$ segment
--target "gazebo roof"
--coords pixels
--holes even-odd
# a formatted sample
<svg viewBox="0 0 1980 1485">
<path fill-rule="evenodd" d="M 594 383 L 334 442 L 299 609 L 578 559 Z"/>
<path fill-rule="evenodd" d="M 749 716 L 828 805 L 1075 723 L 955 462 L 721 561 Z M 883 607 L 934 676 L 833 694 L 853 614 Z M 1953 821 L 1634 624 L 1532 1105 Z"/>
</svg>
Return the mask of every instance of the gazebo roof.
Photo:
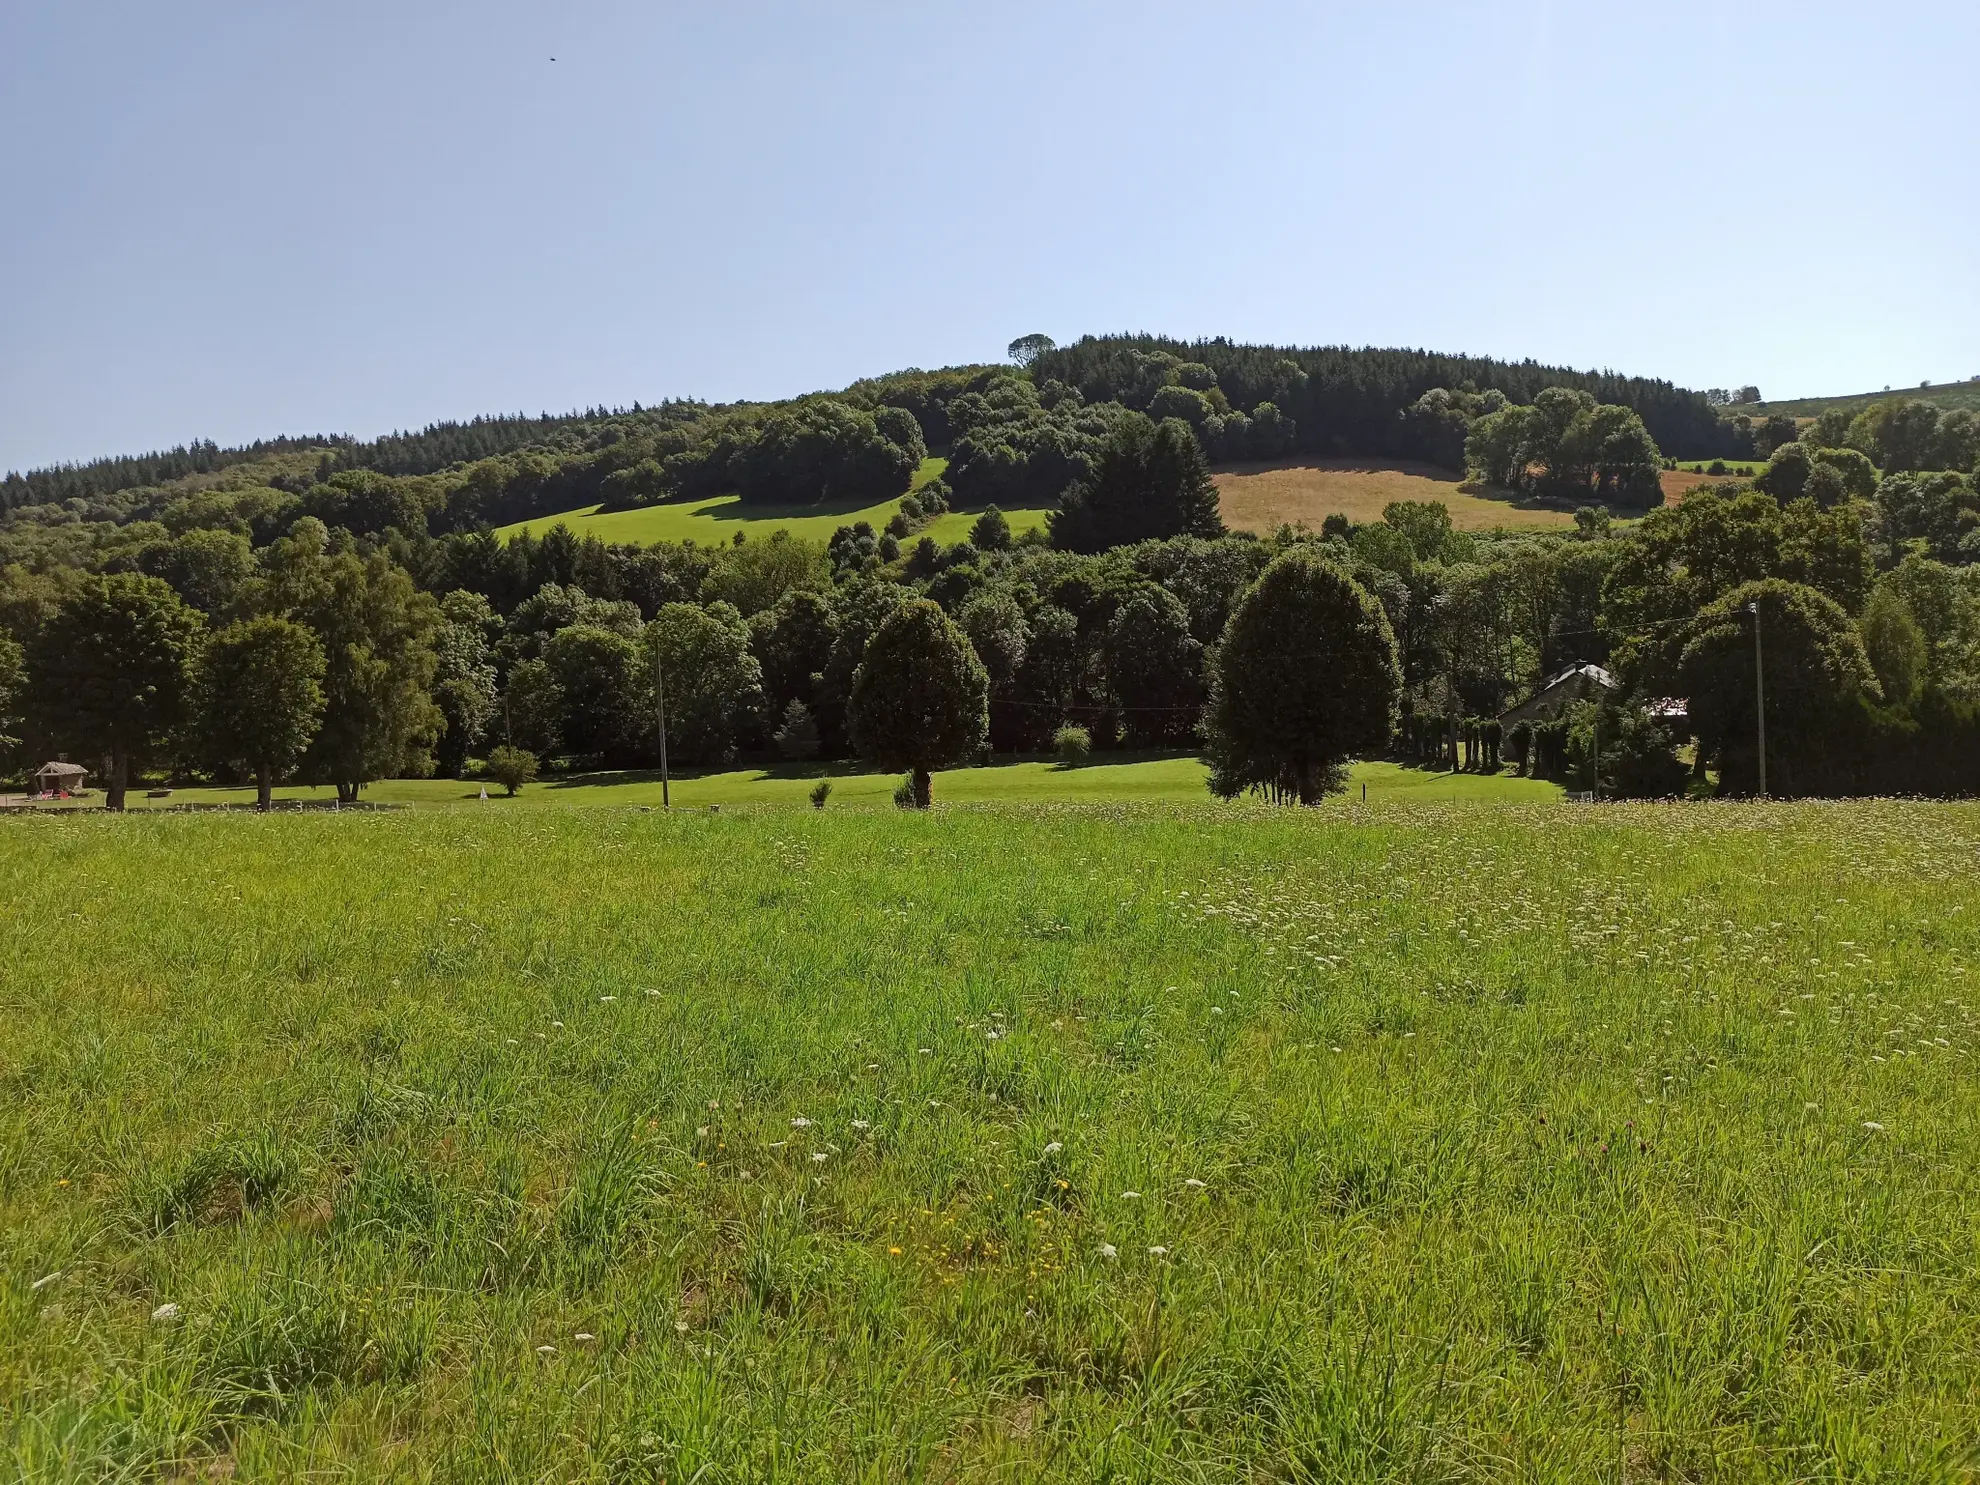
<svg viewBox="0 0 1980 1485">
<path fill-rule="evenodd" d="M 81 765 L 51 760 L 36 771 L 35 777 L 78 777 L 87 775 L 89 770 Z"/>
</svg>

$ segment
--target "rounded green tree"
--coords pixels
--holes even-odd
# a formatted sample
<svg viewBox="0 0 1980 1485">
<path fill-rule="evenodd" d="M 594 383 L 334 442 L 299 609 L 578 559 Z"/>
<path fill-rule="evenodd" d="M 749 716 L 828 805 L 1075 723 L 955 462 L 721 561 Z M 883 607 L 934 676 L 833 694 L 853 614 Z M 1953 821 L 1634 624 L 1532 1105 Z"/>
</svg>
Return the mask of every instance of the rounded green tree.
<svg viewBox="0 0 1980 1485">
<path fill-rule="evenodd" d="M 1380 603 L 1350 575 L 1311 547 L 1300 547 L 1275 558 L 1235 606 L 1211 665 L 1211 692 L 1203 723 L 1212 792 L 1228 798 L 1254 787 L 1310 805 L 1344 786 L 1346 760 L 1386 746 L 1398 718 L 1402 673 L 1394 636 Z"/>
<path fill-rule="evenodd" d="M 1684 637 L 1676 672 L 1702 752 L 1720 767 L 1720 794 L 1756 793 L 1759 770 L 1756 662 L 1763 667 L 1770 792 L 1790 796 L 1825 792 L 1836 787 L 1862 723 L 1861 701 L 1882 701 L 1882 689 L 1856 626 L 1839 603 L 1812 588 L 1776 578 L 1739 586 L 1696 613 Z M 1761 654 L 1756 657 L 1753 630 L 1756 607 L 1762 630 Z"/>
<path fill-rule="evenodd" d="M 849 720 L 855 744 L 862 756 L 884 770 L 903 769 L 910 773 L 915 806 L 926 809 L 931 801 L 931 771 L 964 762 L 982 747 L 987 735 L 988 674 L 966 636 L 935 603 L 924 599 L 904 603 L 883 621 L 869 643 L 853 680 Z"/>
<path fill-rule="evenodd" d="M 42 732 L 77 753 L 111 760 L 105 803 L 110 810 L 123 810 L 132 760 L 163 746 L 181 722 L 194 659 L 203 633 L 202 619 L 161 579 L 128 574 L 92 578 L 62 603 L 37 635 L 29 654 L 30 699 Z"/>
<path fill-rule="evenodd" d="M 322 721 L 326 700 L 322 682 L 327 664 L 321 643 L 307 627 L 277 616 L 265 615 L 227 626 L 211 637 L 200 659 L 195 686 L 195 721 L 201 749 L 216 762 L 247 767 L 255 777 L 258 810 L 269 810 L 275 777 L 292 770 L 305 754 Z"/>
</svg>

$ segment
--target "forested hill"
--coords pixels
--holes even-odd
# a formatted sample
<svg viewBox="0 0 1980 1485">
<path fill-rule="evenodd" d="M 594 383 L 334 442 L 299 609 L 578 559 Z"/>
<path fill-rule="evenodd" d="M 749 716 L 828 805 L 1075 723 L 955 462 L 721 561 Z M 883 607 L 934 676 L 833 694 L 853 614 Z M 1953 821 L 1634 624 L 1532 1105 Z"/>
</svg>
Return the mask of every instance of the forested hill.
<svg viewBox="0 0 1980 1485">
<path fill-rule="evenodd" d="M 1090 337 L 1039 355 L 1028 370 L 1036 386 L 1059 382 L 1078 390 L 1085 401 L 1146 408 L 1179 362 L 1210 369 L 1220 404 L 1245 411 L 1271 401 L 1294 429 L 1284 453 L 1402 456 L 1417 453 L 1401 415 L 1426 392 L 1439 387 L 1497 389 L 1514 403 L 1528 403 L 1546 386 L 1568 386 L 1636 410 L 1666 455 L 1701 459 L 1748 452 L 1745 430 L 1697 394 L 1658 380 L 1412 350 L 1254 346 L 1218 339 L 1191 343 L 1149 335 Z M 119 456 L 7 475 L 0 483 L 0 510 L 99 502 L 120 492 L 158 487 L 244 465 L 266 465 L 271 483 L 305 485 L 351 469 L 410 477 L 522 452 L 577 458 L 626 437 L 696 422 L 721 409 L 694 402 L 668 402 L 657 407 L 488 416 L 360 441 L 343 434 L 271 438 L 233 449 L 204 441 L 141 456 Z M 863 381 L 839 394 L 856 403 L 906 405 L 922 419 L 930 446 L 946 445 L 945 392 L 997 373 L 994 367 L 967 367 L 936 377 L 913 370 Z"/>
<path fill-rule="evenodd" d="M 397 431 L 363 443 L 347 435 L 277 437 L 230 449 L 206 440 L 140 456 L 116 456 L 22 472 L 9 472 L 0 484 L 0 509 L 83 500 L 136 488 L 165 485 L 192 475 L 214 474 L 242 464 L 273 463 L 278 456 L 317 452 L 320 477 L 345 469 L 370 469 L 390 475 L 425 475 L 456 465 L 527 449 L 576 451 L 597 427 L 648 415 L 636 402 L 632 409 L 593 409 L 560 414 L 479 416 L 464 422 L 437 422 L 417 431 Z M 695 408 L 695 404 L 671 404 L 651 412 L 664 420 L 674 407 Z"/>
<path fill-rule="evenodd" d="M 1191 343 L 1150 335 L 1091 337 L 1040 354 L 1030 368 L 1036 381 L 1058 380 L 1078 389 L 1088 401 L 1119 401 L 1135 406 L 1137 389 L 1169 357 L 1209 366 L 1230 405 L 1248 408 L 1268 399 L 1299 425 L 1301 452 L 1346 456 L 1415 454 L 1399 414 L 1436 388 L 1498 389 L 1513 403 L 1528 404 L 1545 388 L 1559 386 L 1589 392 L 1599 403 L 1625 405 L 1638 413 L 1663 452 L 1673 458 L 1721 457 L 1742 452 L 1746 434 L 1700 394 L 1661 380 L 1544 366 L 1531 360 L 1516 363 L 1418 350 L 1332 347 L 1293 348 L 1238 344 L 1222 338 Z"/>
</svg>

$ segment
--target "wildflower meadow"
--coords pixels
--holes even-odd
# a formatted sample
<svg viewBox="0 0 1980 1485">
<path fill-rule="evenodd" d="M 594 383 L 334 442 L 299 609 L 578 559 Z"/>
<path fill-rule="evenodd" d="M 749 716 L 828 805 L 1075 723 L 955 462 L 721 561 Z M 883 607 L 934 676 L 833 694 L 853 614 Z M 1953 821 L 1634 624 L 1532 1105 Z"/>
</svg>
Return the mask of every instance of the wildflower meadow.
<svg viewBox="0 0 1980 1485">
<path fill-rule="evenodd" d="M 1472 805 L 1335 803 L 1314 812 L 1200 804 L 683 811 L 434 809 L 356 814 L 37 816 L 0 825 L 0 1475 L 31 1481 L 253 1479 L 692 1481 L 1001 1480 L 1971 1480 L 1980 1461 L 1980 1108 L 1975 1098 L 1980 808 L 1951 805 Z"/>
</svg>

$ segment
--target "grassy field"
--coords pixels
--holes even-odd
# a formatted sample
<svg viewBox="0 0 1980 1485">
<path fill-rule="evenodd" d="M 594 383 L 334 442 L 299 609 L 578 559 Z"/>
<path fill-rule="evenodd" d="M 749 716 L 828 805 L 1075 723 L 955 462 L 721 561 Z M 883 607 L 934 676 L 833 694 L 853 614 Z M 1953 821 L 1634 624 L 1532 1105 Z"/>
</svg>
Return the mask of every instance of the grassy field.
<svg viewBox="0 0 1980 1485">
<path fill-rule="evenodd" d="M 1191 805 L 718 814 L 522 809 L 290 816 L 43 815 L 0 822 L 0 1448 L 8 1479 L 785 1480 L 1969 1480 L 1980 1463 L 1980 1108 L 1973 1095 L 1980 810 L 1921 804 L 1472 808 L 1400 804 L 1307 812 Z"/>
<path fill-rule="evenodd" d="M 605 513 L 597 505 L 502 527 L 497 533 L 508 538 L 526 530 L 538 537 L 556 525 L 565 525 L 580 537 L 594 535 L 607 542 L 641 543 L 694 541 L 703 545 L 726 544 L 740 531 L 757 538 L 781 529 L 803 538 L 826 541 L 839 526 L 865 520 L 879 531 L 899 509 L 898 499 L 861 507 L 827 502 L 795 507 L 744 506 L 737 495 L 685 501 Z M 928 524 L 915 536 L 928 535 L 946 545 L 965 539 L 981 510 L 951 511 Z M 1005 511 L 1015 532 L 1044 526 L 1046 511 L 1041 509 Z M 948 461 L 932 457 L 921 464 L 911 487 L 917 489 L 942 475 Z"/>
<path fill-rule="evenodd" d="M 1372 465 L 1354 460 L 1304 460 L 1291 463 L 1233 466 L 1215 473 L 1224 519 L 1234 529 L 1269 535 L 1283 524 L 1302 522 L 1316 530 L 1327 515 L 1338 511 L 1358 522 L 1378 520 L 1385 505 L 1396 500 L 1443 501 L 1459 529 L 1567 529 L 1574 525 L 1571 513 L 1482 496 L 1462 488 L 1459 477 L 1429 464 Z M 739 529 L 757 537 L 781 528 L 811 539 L 826 539 L 840 525 L 864 519 L 880 529 L 899 507 L 895 500 L 871 506 L 744 507 L 735 495 L 604 513 L 594 506 L 502 527 L 499 534 L 509 536 L 527 530 L 538 536 L 557 524 L 613 542 L 695 541 L 704 545 L 728 542 Z M 948 512 L 920 532 L 946 545 L 966 537 L 980 510 Z M 1005 511 L 1015 531 L 1043 528 L 1049 511 L 1043 508 Z M 916 486 L 941 475 L 945 460 L 929 459 L 917 474 Z"/>
<path fill-rule="evenodd" d="M 1714 463 L 1721 464 L 1728 478 L 1752 478 L 1767 466 L 1767 460 L 1733 460 L 1705 460 L 1681 461 L 1676 471 L 1665 471 L 1666 480 L 1671 473 L 1701 475 Z"/>
<path fill-rule="evenodd" d="M 1225 521 L 1235 528 L 1269 534 L 1283 524 L 1303 522 L 1317 531 L 1326 516 L 1338 512 L 1358 523 L 1380 520 L 1383 508 L 1392 501 L 1441 501 L 1450 509 L 1453 525 L 1459 530 L 1573 528 L 1571 512 L 1517 506 L 1508 499 L 1487 498 L 1464 490 L 1460 477 L 1432 464 L 1374 465 L 1362 460 L 1308 460 L 1232 467 L 1215 474 Z"/>
<path fill-rule="evenodd" d="M 1728 411 L 1742 415 L 1761 417 L 1778 414 L 1799 418 L 1813 418 L 1833 408 L 1845 408 L 1855 412 L 1889 399 L 1926 401 L 1946 410 L 1964 409 L 1980 413 L 1980 377 L 1970 380 L 1924 386 L 1898 387 L 1878 392 L 1738 405 Z"/>
<path fill-rule="evenodd" d="M 1100 760 L 1072 770 L 1047 760 L 1001 760 L 989 766 L 943 771 L 934 775 L 935 798 L 945 803 L 1200 802 L 1207 800 L 1205 764 L 1192 755 L 1100 754 Z M 674 775 L 668 793 L 676 807 L 808 806 L 808 794 L 820 779 L 832 780 L 829 807 L 891 808 L 898 775 L 861 772 L 857 763 L 796 765 Z M 1556 784 L 1506 775 L 1451 774 L 1377 761 L 1352 765 L 1348 797 L 1370 801 L 1537 802 L 1561 798 Z M 541 805 L 653 806 L 662 803 L 662 785 L 657 771 L 578 774 L 527 785 L 512 801 L 493 787 L 489 803 L 506 808 Z M 480 803 L 480 784 L 447 779 L 381 780 L 363 789 L 364 802 L 432 807 Z M 131 795 L 130 809 L 166 810 L 219 805 L 239 807 L 253 803 L 253 789 L 186 788 L 160 800 Z M 290 786 L 276 789 L 275 800 L 326 803 L 334 799 L 334 789 Z M 101 804 L 101 795 L 45 809 L 90 809 Z"/>
</svg>

